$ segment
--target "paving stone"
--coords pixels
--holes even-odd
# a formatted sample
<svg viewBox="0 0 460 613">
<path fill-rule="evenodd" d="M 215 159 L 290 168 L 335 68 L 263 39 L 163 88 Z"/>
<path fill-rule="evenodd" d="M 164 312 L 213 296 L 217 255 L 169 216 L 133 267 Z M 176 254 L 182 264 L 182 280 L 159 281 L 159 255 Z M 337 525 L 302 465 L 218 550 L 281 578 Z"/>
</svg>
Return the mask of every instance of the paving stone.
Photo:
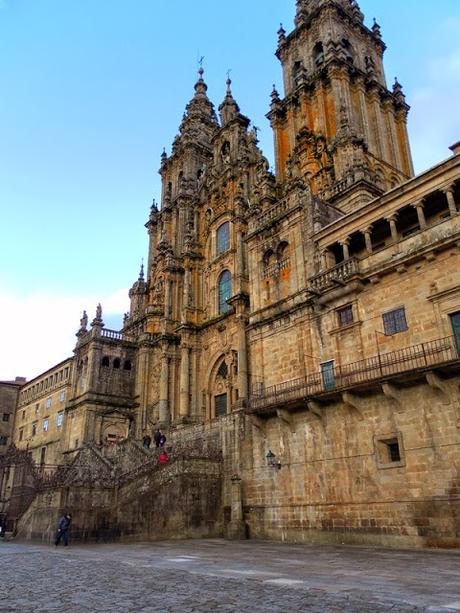
<svg viewBox="0 0 460 613">
<path fill-rule="evenodd" d="M 254 541 L 234 542 L 219 540 L 71 547 L 67 549 L 16 543 L 0 543 L 0 564 L 2 575 L 0 590 L 0 609 L 2 613 L 34 611 L 39 613 L 52 612 L 80 613 L 94 611 L 134 613 L 192 613 L 208 611 L 254 613 L 301 611 L 312 613 L 380 613 L 391 611 L 404 613 L 426 611 L 432 613 L 458 611 L 460 606 L 460 555 L 456 552 L 408 551 L 383 550 L 359 547 L 327 547 L 277 544 Z"/>
</svg>

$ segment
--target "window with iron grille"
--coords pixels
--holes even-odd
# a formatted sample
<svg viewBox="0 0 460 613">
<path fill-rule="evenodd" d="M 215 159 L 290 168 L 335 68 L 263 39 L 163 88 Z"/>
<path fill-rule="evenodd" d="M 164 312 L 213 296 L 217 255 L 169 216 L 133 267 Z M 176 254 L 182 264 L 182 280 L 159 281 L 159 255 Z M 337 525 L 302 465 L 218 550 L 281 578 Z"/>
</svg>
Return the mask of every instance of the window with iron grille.
<svg viewBox="0 0 460 613">
<path fill-rule="evenodd" d="M 337 310 L 338 319 L 338 323 L 340 327 L 346 326 L 347 325 L 353 323 L 353 309 L 352 305 L 348 305 Z"/>
<path fill-rule="evenodd" d="M 0 445 L 4 446 L 7 445 L 8 439 L 8 437 L 6 436 L 0 436 Z"/>
<path fill-rule="evenodd" d="M 215 414 L 216 418 L 218 418 L 223 417 L 227 415 L 227 394 L 223 394 L 215 396 Z"/>
<path fill-rule="evenodd" d="M 4 422 L 8 422 L 10 419 L 10 414 L 8 413 L 4 413 L 3 416 L 3 420 Z"/>
<path fill-rule="evenodd" d="M 383 314 L 383 322 L 385 335 L 393 335 L 407 330 L 408 328 L 405 312 L 405 308 L 402 307 Z"/>
</svg>

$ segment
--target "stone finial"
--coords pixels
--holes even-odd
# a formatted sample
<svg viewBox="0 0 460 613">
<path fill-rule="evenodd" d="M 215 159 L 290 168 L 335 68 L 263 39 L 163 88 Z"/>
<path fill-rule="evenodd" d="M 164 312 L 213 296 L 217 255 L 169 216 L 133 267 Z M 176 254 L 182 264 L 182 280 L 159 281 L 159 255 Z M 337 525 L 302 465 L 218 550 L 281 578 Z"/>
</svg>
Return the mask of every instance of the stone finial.
<svg viewBox="0 0 460 613">
<path fill-rule="evenodd" d="M 404 95 L 402 86 L 398 81 L 397 77 L 395 77 L 395 81 L 393 85 L 393 93 L 395 97 L 396 98 L 401 102 L 405 102 L 405 95 Z"/>
<path fill-rule="evenodd" d="M 381 39 L 381 29 L 378 23 L 377 22 L 375 17 L 374 16 L 373 21 L 372 32 L 376 38 Z"/>
<path fill-rule="evenodd" d="M 284 42 L 286 38 L 286 31 L 284 28 L 282 23 L 281 22 L 280 27 L 277 33 L 278 35 L 278 43 L 280 44 L 284 43 Z"/>
<path fill-rule="evenodd" d="M 273 88 L 271 94 L 271 106 L 278 106 L 281 101 L 275 84 L 273 84 Z"/>
<path fill-rule="evenodd" d="M 139 282 L 144 282 L 145 280 L 144 273 L 144 269 L 143 258 L 141 261 L 141 265 L 139 275 Z"/>
</svg>

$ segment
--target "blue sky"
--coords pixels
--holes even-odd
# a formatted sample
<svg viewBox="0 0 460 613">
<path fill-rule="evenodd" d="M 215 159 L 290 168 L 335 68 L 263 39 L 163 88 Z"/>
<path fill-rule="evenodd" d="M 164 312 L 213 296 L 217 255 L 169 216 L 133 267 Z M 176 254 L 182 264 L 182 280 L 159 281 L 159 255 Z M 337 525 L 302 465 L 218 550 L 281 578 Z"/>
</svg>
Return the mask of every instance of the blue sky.
<svg viewBox="0 0 460 613">
<path fill-rule="evenodd" d="M 81 309 L 86 308 L 91 317 L 99 300 L 103 305 L 107 326 L 120 327 L 122 312 L 128 309 L 127 290 L 137 276 L 141 258 L 147 255 L 147 238 L 144 226 L 152 198 L 160 196 L 159 157 L 164 146 L 169 150 L 185 107 L 193 92 L 198 56 L 205 56 L 205 75 L 211 98 L 217 106 L 224 97 L 227 69 L 232 69 L 233 90 L 242 110 L 260 129 L 261 145 L 268 158 L 272 160 L 272 134 L 265 116 L 273 82 L 282 91 L 280 66 L 274 55 L 280 21 L 291 30 L 296 0 L 233 0 L 230 4 L 199 0 L 0 0 L 0 317 L 0 380 L 23 374 L 29 378 L 71 354 Z M 386 0 L 363 0 L 359 3 L 369 25 L 376 16 L 388 47 L 385 66 L 389 83 L 397 75 L 412 106 L 410 130 L 417 172 L 449 156 L 448 146 L 460 138 L 460 3 L 456 0 Z"/>
</svg>

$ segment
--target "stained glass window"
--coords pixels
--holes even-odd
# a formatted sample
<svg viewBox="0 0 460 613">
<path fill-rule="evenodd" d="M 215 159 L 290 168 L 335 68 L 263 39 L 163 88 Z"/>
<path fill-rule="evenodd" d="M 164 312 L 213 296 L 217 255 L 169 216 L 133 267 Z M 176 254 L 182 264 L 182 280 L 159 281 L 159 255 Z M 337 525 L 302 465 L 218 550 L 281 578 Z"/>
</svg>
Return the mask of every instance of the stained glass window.
<svg viewBox="0 0 460 613">
<path fill-rule="evenodd" d="M 219 281 L 218 287 L 219 307 L 219 314 L 223 314 L 228 312 L 231 310 L 231 306 L 227 304 L 227 300 L 232 297 L 232 279 L 230 271 L 224 271 L 221 275 Z"/>
<path fill-rule="evenodd" d="M 217 246 L 216 251 L 218 255 L 227 251 L 230 249 L 230 226 L 229 222 L 224 222 L 217 230 L 217 238 L 216 242 Z"/>
</svg>

